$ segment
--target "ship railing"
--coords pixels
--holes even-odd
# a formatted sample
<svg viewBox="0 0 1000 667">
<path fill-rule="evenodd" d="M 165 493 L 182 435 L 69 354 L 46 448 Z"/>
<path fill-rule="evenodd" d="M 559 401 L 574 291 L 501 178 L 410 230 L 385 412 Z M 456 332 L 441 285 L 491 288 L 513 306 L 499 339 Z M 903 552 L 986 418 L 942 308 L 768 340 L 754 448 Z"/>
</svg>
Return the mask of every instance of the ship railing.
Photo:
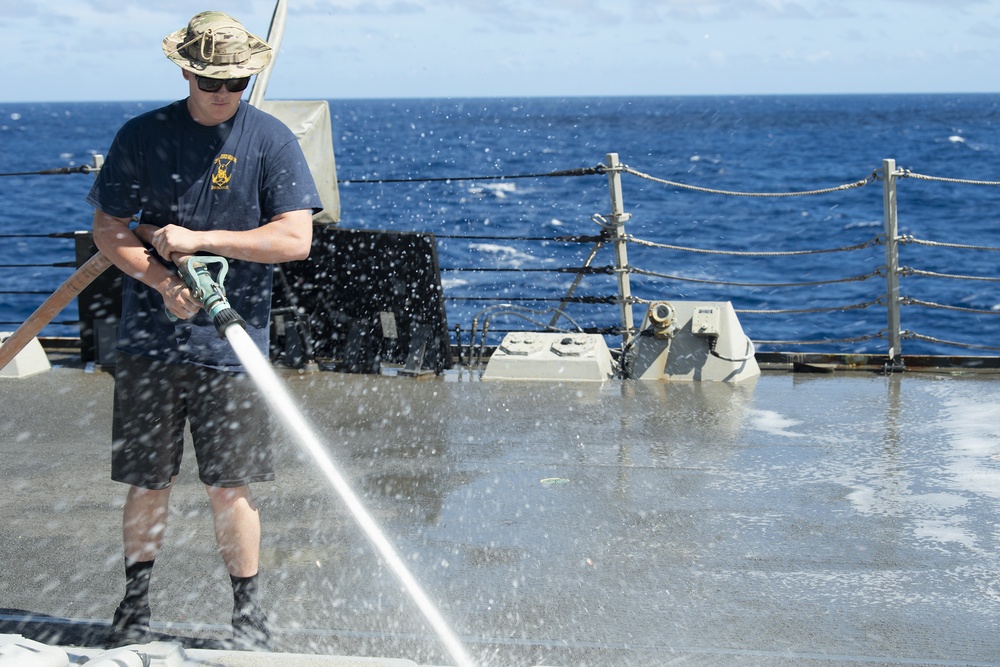
<svg viewBox="0 0 1000 667">
<path fill-rule="evenodd" d="M 824 280 L 779 282 L 745 282 L 703 279 L 663 273 L 621 263 L 615 266 L 622 276 L 641 275 L 673 280 L 741 288 L 815 287 L 839 283 L 860 282 L 881 278 L 885 290 L 864 301 L 831 306 L 771 309 L 736 308 L 737 312 L 746 315 L 759 315 L 845 312 L 884 307 L 886 328 L 852 337 L 805 340 L 753 340 L 759 346 L 841 345 L 877 340 L 885 340 L 885 368 L 891 370 L 904 368 L 902 341 L 908 339 L 972 350 L 996 352 L 1000 347 L 981 343 L 956 341 L 902 328 L 902 306 L 916 306 L 984 316 L 1000 314 L 997 308 L 980 308 L 930 301 L 907 295 L 901 289 L 902 279 L 917 276 L 961 281 L 998 282 L 1000 276 L 965 275 L 924 269 L 901 264 L 901 249 L 909 244 L 939 249 L 986 251 L 999 251 L 1000 247 L 929 240 L 899 233 L 898 186 L 899 179 L 910 178 L 952 185 L 1000 186 L 1000 182 L 928 176 L 897 167 L 893 159 L 883 160 L 881 168 L 857 181 L 818 189 L 784 192 L 749 192 L 714 189 L 654 177 L 618 163 L 618 155 L 608 154 L 606 168 L 617 182 L 622 174 L 631 175 L 670 187 L 699 193 L 737 197 L 772 198 L 823 195 L 862 188 L 878 181 L 883 185 L 883 234 L 863 242 L 834 248 L 781 251 L 748 251 L 690 247 L 648 241 L 625 233 L 621 233 L 624 243 L 685 252 L 745 257 L 784 257 L 860 251 L 876 245 L 884 245 L 885 263 L 861 274 L 851 274 Z M 628 281 L 621 281 L 618 297 L 620 301 L 639 305 L 650 301 L 631 296 Z M 611 186 L 612 211 L 619 205 L 620 182 Z M 636 332 L 634 328 L 623 327 L 622 337 L 624 345 Z M 966 330 L 975 331 L 976 327 L 970 326 Z"/>
<path fill-rule="evenodd" d="M 935 349 L 954 347 L 981 354 L 999 351 L 983 335 L 972 341 L 953 341 L 948 334 L 903 328 L 903 306 L 973 316 L 972 326 L 947 325 L 950 331 L 976 332 L 975 325 L 1000 310 L 970 305 L 966 299 L 923 298 L 918 290 L 908 293 L 914 280 L 927 279 L 980 283 L 1000 281 L 1000 277 L 938 270 L 933 263 L 922 266 L 908 248 L 924 248 L 937 253 L 997 251 L 1000 247 L 959 242 L 952 239 L 928 239 L 899 232 L 899 182 L 907 179 L 940 187 L 999 186 L 1000 182 L 930 176 L 897 167 L 893 159 L 882 160 L 881 167 L 856 180 L 827 187 L 782 191 L 746 191 L 715 188 L 660 178 L 623 164 L 615 153 L 608 153 L 605 163 L 589 168 L 484 177 L 419 178 L 340 181 L 342 185 L 454 183 L 465 180 L 506 180 L 606 176 L 610 211 L 589 214 L 589 223 L 596 223 L 599 232 L 550 235 L 456 234 L 433 228 L 407 230 L 434 233 L 439 245 L 477 240 L 501 244 L 528 243 L 543 248 L 557 244 L 590 246 L 582 265 L 554 266 L 548 261 L 537 266 L 493 267 L 481 265 L 441 266 L 442 274 L 513 273 L 521 278 L 500 280 L 476 294 L 463 294 L 444 283 L 444 299 L 467 319 L 454 321 L 454 344 L 462 362 L 480 363 L 485 349 L 507 330 L 494 324 L 497 320 L 518 321 L 532 328 L 554 331 L 586 331 L 620 338 L 623 351 L 640 331 L 634 309 L 658 301 L 676 299 L 731 301 L 759 351 L 778 350 L 795 356 L 808 347 L 829 354 L 883 357 L 887 370 L 904 368 L 903 341 L 918 341 Z M 650 206 L 641 200 L 648 188 L 626 178 L 665 188 L 667 192 L 768 201 L 817 196 L 835 199 L 882 184 L 879 234 L 861 240 L 788 250 L 723 246 L 714 238 L 665 242 L 664 221 L 671 217 L 669 197 L 660 194 L 655 215 L 649 213 Z M 743 264 L 746 277 L 712 275 L 712 271 L 672 270 L 677 254 L 730 260 L 771 262 L 764 272 Z M 796 269 L 784 264 L 794 259 L 834 253 L 860 258 L 836 263 L 843 275 L 815 277 L 809 267 Z M 35 255 L 26 245 L 72 237 L 71 233 L 4 235 L 5 242 L 25 245 L 24 258 Z M 533 283 L 532 273 L 572 276 L 570 284 L 552 282 L 542 285 L 542 294 L 511 289 L 514 282 Z M 3 299 L 42 299 L 56 287 L 42 281 L 33 290 L 0 289 Z M 42 263 L 28 261 L 2 264 L 1 269 L 18 271 L 73 267 L 79 260 Z M 810 328 L 801 324 L 807 316 L 848 318 Z M 829 295 L 828 287 L 851 284 L 850 299 Z M 783 333 L 808 332 L 801 338 L 777 338 L 767 333 L 776 329 Z M 74 168 L 32 173 L 87 173 L 90 169 Z M 772 296 L 786 289 L 799 291 L 799 299 Z M 626 202 L 636 201 L 639 212 L 634 222 Z M 771 214 L 747 211 L 747 218 L 763 219 Z M 758 320 L 777 322 L 770 329 L 756 325 Z M 775 261 L 788 271 L 776 277 Z M 883 327 L 870 315 L 882 311 Z M 56 323 L 79 324 L 75 319 L 63 319 Z M 606 316 L 594 317 L 592 311 L 603 309 Z M 591 289 L 587 295 L 577 294 L 584 285 Z M 4 329 L 20 323 L 0 322 Z M 707 238 L 713 230 L 710 225 L 703 229 Z M 461 322 L 472 322 L 467 332 Z M 871 197 L 864 204 L 873 210 Z"/>
</svg>

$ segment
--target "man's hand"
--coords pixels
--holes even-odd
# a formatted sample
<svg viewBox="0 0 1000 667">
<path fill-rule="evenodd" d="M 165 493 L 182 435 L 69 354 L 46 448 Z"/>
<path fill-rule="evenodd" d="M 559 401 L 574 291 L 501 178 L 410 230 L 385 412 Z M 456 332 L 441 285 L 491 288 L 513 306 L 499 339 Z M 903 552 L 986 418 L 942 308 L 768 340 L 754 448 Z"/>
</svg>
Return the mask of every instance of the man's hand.
<svg viewBox="0 0 1000 667">
<path fill-rule="evenodd" d="M 161 295 L 165 306 L 170 313 L 179 319 L 186 320 L 194 316 L 201 309 L 202 305 L 195 297 L 188 285 L 179 275 L 174 274 L 166 281 L 156 287 Z"/>
<path fill-rule="evenodd" d="M 177 262 L 180 256 L 189 255 L 199 252 L 202 248 L 199 238 L 200 233 L 177 225 L 169 224 L 153 232 L 150 240 L 152 245 L 162 258 Z"/>
</svg>

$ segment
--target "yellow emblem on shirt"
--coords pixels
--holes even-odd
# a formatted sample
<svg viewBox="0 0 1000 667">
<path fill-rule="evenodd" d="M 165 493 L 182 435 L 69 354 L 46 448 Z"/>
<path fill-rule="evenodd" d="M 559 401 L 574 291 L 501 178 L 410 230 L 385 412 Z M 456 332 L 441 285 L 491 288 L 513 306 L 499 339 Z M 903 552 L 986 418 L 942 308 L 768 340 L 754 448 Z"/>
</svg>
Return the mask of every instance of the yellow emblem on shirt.
<svg viewBox="0 0 1000 667">
<path fill-rule="evenodd" d="M 220 154 L 214 161 L 214 170 L 211 178 L 213 190 L 224 189 L 228 189 L 229 183 L 233 176 L 231 168 L 237 161 L 237 157 L 227 154 Z"/>
</svg>

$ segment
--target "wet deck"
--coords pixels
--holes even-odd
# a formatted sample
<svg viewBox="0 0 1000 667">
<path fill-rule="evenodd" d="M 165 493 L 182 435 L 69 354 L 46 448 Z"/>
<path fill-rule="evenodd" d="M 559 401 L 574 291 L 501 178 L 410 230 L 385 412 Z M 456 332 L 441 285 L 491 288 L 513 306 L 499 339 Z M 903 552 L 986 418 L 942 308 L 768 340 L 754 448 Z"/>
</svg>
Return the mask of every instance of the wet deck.
<svg viewBox="0 0 1000 667">
<path fill-rule="evenodd" d="M 421 379 L 317 373 L 283 375 L 343 471 L 475 659 L 490 665 L 983 665 L 1000 663 L 1000 532 L 997 522 L 1000 493 L 1000 382 L 996 376 L 767 373 L 746 385 L 609 382 L 602 385 L 468 381 L 457 376 Z M 107 480 L 112 379 L 106 373 L 61 366 L 35 377 L 0 381 L 0 564 L 0 632 L 79 645 L 99 646 L 121 592 L 120 510 L 125 489 Z M 276 643 L 282 652 L 402 658 L 426 665 L 449 665 L 450 658 L 326 483 L 293 442 L 279 436 L 279 481 L 255 487 L 264 520 L 263 569 Z M 189 647 L 210 648 L 227 633 L 231 599 L 228 581 L 215 549 L 210 513 L 189 461 L 174 495 L 168 537 L 153 579 L 154 630 Z"/>
</svg>

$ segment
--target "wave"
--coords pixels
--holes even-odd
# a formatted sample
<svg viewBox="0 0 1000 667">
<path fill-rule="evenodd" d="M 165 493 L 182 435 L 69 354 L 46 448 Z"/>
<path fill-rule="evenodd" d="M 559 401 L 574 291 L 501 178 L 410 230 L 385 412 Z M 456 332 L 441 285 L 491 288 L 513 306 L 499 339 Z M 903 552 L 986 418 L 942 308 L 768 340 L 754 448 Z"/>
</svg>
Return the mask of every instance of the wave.
<svg viewBox="0 0 1000 667">
<path fill-rule="evenodd" d="M 516 183 L 508 182 L 486 184 L 470 186 L 468 190 L 469 194 L 486 195 L 491 195 L 498 199 L 502 199 L 517 191 Z"/>
</svg>

